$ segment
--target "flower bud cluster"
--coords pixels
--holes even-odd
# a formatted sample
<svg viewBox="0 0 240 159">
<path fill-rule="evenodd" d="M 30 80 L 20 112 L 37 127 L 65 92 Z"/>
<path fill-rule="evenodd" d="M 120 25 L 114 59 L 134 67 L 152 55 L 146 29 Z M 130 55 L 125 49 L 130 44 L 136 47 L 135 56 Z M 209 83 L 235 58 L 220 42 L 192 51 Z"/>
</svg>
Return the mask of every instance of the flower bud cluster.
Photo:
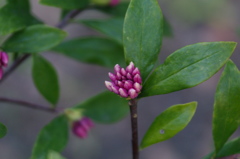
<svg viewBox="0 0 240 159">
<path fill-rule="evenodd" d="M 2 78 L 3 74 L 3 67 L 6 67 L 8 63 L 9 59 L 8 61 L 8 56 L 6 52 L 0 51 L 0 80 Z"/>
<path fill-rule="evenodd" d="M 142 87 L 142 80 L 141 78 L 139 69 L 136 67 L 135 67 L 133 62 L 129 62 L 131 63 L 125 68 L 127 69 L 121 68 L 117 63 L 114 68 L 115 73 L 109 73 L 109 76 L 111 80 L 111 82 L 109 81 L 105 81 L 105 84 L 108 89 L 113 92 L 121 96 L 121 97 L 133 99 L 136 98 L 141 91 Z"/>
<path fill-rule="evenodd" d="M 94 125 L 91 119 L 87 117 L 84 117 L 79 120 L 74 122 L 73 123 L 72 130 L 74 134 L 80 138 L 84 139 L 85 138 L 88 136 L 88 133 L 93 126 L 94 128 Z"/>
</svg>

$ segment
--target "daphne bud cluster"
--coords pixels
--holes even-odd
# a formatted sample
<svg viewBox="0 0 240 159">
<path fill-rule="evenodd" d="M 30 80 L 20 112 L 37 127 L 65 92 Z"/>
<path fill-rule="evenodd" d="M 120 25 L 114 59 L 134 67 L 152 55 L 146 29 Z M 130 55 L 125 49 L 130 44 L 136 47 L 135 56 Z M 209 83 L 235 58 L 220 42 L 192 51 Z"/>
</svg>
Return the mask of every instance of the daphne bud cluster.
<svg viewBox="0 0 240 159">
<path fill-rule="evenodd" d="M 0 80 L 2 78 L 3 74 L 3 67 L 6 67 L 8 63 L 9 59 L 8 60 L 8 56 L 6 52 L 0 51 Z"/>
<path fill-rule="evenodd" d="M 113 92 L 121 96 L 121 97 L 133 99 L 136 98 L 141 91 L 142 87 L 142 80 L 141 78 L 139 69 L 136 67 L 135 67 L 133 62 L 129 62 L 131 63 L 125 68 L 127 69 L 121 68 L 117 63 L 114 68 L 115 73 L 109 73 L 109 76 L 111 80 L 111 82 L 109 81 L 105 81 L 105 84 L 108 89 Z"/>
<path fill-rule="evenodd" d="M 87 117 L 84 117 L 79 120 L 74 122 L 73 123 L 72 130 L 74 134 L 80 138 L 84 139 L 85 138 L 88 136 L 88 133 L 93 126 L 94 128 L 94 125 L 91 119 Z"/>
<path fill-rule="evenodd" d="M 120 0 L 111 0 L 109 4 L 111 6 L 117 6 L 120 2 Z"/>
</svg>

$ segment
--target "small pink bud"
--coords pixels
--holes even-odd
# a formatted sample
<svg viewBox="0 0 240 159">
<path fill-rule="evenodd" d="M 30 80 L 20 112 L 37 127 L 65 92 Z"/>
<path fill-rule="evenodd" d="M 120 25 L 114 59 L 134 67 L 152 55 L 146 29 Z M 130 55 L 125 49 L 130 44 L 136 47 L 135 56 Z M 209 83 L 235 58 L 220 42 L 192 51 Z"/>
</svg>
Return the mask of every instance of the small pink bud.
<svg viewBox="0 0 240 159">
<path fill-rule="evenodd" d="M 135 89 L 131 88 L 132 89 L 129 89 L 128 93 L 131 99 L 133 99 L 137 97 L 138 95 L 138 94 Z"/>
<path fill-rule="evenodd" d="M 126 76 L 127 73 L 125 69 L 123 68 L 121 68 L 121 74 L 124 76 Z"/>
<path fill-rule="evenodd" d="M 125 89 L 128 90 L 133 87 L 133 86 L 132 82 L 128 81 L 125 81 L 124 86 Z"/>
<path fill-rule="evenodd" d="M 3 71 L 1 67 L 0 68 L 0 79 L 2 79 L 3 73 Z"/>
<path fill-rule="evenodd" d="M 0 57 L 1 55 L 0 60 L 1 58 L 1 64 L 6 67 L 8 63 L 9 59 L 8 61 L 8 57 L 7 53 L 3 52 L 1 52 Z"/>
<path fill-rule="evenodd" d="M 115 73 L 122 71 L 121 70 L 121 68 L 117 63 L 114 67 Z"/>
<path fill-rule="evenodd" d="M 140 72 L 138 68 L 135 68 L 132 73 L 133 76 L 137 75 L 135 74 L 140 74 Z"/>
<path fill-rule="evenodd" d="M 122 88 L 119 89 L 119 94 L 120 96 L 125 98 L 128 97 L 128 93 L 127 93 L 126 89 Z"/>
<path fill-rule="evenodd" d="M 136 82 L 136 84 L 135 82 L 133 86 L 137 93 L 139 93 L 141 91 L 142 87 L 139 83 Z"/>
<path fill-rule="evenodd" d="M 133 79 L 134 81 L 135 82 L 142 83 L 142 80 L 139 74 L 136 74 Z"/>
<path fill-rule="evenodd" d="M 94 126 L 93 123 L 90 118 L 86 117 L 83 117 L 83 118 L 77 121 L 73 122 L 72 130 L 75 135 L 83 139 L 87 137 L 88 135 L 89 130 Z"/>
<path fill-rule="evenodd" d="M 114 93 L 119 94 L 119 87 L 115 85 L 112 85 L 112 90 Z"/>
<path fill-rule="evenodd" d="M 105 86 L 109 89 L 107 90 L 113 91 L 112 88 L 112 84 L 113 86 L 112 82 L 106 81 L 105 82 Z"/>
<path fill-rule="evenodd" d="M 132 77 L 130 73 L 127 73 L 127 79 L 132 80 Z"/>
<path fill-rule="evenodd" d="M 123 82 L 119 81 L 118 80 L 118 85 L 119 87 L 123 87 Z"/>
<path fill-rule="evenodd" d="M 121 80 L 125 80 L 128 79 L 124 76 L 120 77 L 123 79 Z"/>
<path fill-rule="evenodd" d="M 109 5 L 111 6 L 115 6 L 119 4 L 120 2 L 120 0 L 111 0 Z"/>
<path fill-rule="evenodd" d="M 112 73 L 108 72 L 110 73 L 108 74 L 110 79 L 114 82 L 116 80 L 116 76 Z"/>
<path fill-rule="evenodd" d="M 117 79 L 117 80 L 121 80 L 122 78 L 122 76 L 118 71 L 116 75 Z"/>
<path fill-rule="evenodd" d="M 126 67 L 126 71 L 130 73 L 132 73 L 132 72 L 135 68 L 133 62 L 129 62 L 131 63 Z"/>
</svg>

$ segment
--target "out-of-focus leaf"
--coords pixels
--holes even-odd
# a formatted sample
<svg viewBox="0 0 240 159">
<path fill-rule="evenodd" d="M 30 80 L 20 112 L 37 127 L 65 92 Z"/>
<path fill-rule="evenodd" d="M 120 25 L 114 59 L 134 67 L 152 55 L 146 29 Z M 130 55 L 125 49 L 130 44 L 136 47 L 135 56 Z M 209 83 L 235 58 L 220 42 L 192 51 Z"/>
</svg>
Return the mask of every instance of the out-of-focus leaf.
<svg viewBox="0 0 240 159">
<path fill-rule="evenodd" d="M 154 96 L 153 95 L 165 94 L 195 86 L 205 81 L 215 74 L 227 61 L 236 47 L 236 42 L 205 42 L 186 46 L 176 51 L 169 56 L 162 65 L 159 66 L 155 69 L 146 82 L 143 87 L 142 93 L 138 97 Z"/>
<path fill-rule="evenodd" d="M 156 118 L 146 133 L 142 141 L 140 146 L 142 149 L 156 143 L 167 140 L 167 139 L 171 138 L 186 127 L 192 118 L 195 112 L 197 106 L 197 102 L 191 102 L 191 103 L 175 105 L 167 109 Z"/>
<path fill-rule="evenodd" d="M 66 36 L 66 32 L 62 31 L 62 30 L 44 25 L 35 25 L 27 28 L 13 35 L 7 40 L 5 42 L 2 47 L 3 47 L 5 51 L 10 52 L 29 53 L 33 53 L 45 51 L 55 46 L 61 42 L 65 37 Z"/>
<path fill-rule="evenodd" d="M 240 153 L 240 137 L 239 137 L 237 138 L 236 138 L 232 140 L 225 144 L 223 148 L 220 150 L 216 156 L 217 158 L 222 157 L 229 156 L 231 155 Z M 202 159 L 212 159 L 212 158 L 214 154 L 214 152 L 211 153 Z"/>
<path fill-rule="evenodd" d="M 157 0 L 131 0 L 129 7 L 126 14 L 124 23 L 123 32 L 123 42 L 124 46 L 125 58 L 126 62 L 129 63 L 133 61 L 135 65 L 140 69 L 143 82 L 145 80 L 154 67 L 156 62 L 158 59 L 158 54 L 159 54 L 162 41 L 163 23 L 163 19 L 160 7 L 159 6 Z"/>
<path fill-rule="evenodd" d="M 97 9 L 108 14 L 118 17 L 124 17 L 126 13 L 129 3 L 130 2 L 122 2 L 116 6 L 109 6 L 101 7 L 97 7 Z"/>
<path fill-rule="evenodd" d="M 39 55 L 34 55 L 33 58 L 32 77 L 35 85 L 38 90 L 48 101 L 54 105 L 56 104 L 59 98 L 59 86 L 58 77 L 56 72 L 54 68 L 51 63 Z"/>
<path fill-rule="evenodd" d="M 61 156 L 61 154 L 55 151 L 49 151 L 48 156 L 48 158 L 46 159 L 65 159 L 65 158 Z"/>
<path fill-rule="evenodd" d="M 40 2 L 41 4 L 51 6 L 60 8 L 65 9 L 71 10 L 72 9 L 79 9 L 83 8 L 87 6 L 89 2 L 89 0 L 79 0 L 81 1 L 77 0 L 40 0 Z"/>
<path fill-rule="evenodd" d="M 86 37 L 88 38 L 83 38 L 75 39 L 64 42 L 61 44 L 52 49 L 53 51 L 61 53 L 67 56 L 75 59 L 81 62 L 82 62 L 104 66 L 112 68 L 115 64 L 125 65 L 124 59 L 123 50 L 122 46 L 116 42 L 110 39 L 93 37 Z"/>
<path fill-rule="evenodd" d="M 240 77 L 240 73 L 238 69 L 232 61 L 228 61 L 225 68 L 220 80 L 218 84 L 217 90 L 215 96 L 214 108 L 213 119 L 213 136 L 215 147 L 216 153 L 218 153 L 224 145 L 228 139 L 236 130 L 239 127 L 240 123 L 240 100 L 239 96 L 240 92 L 240 83 L 239 81 Z"/>
<path fill-rule="evenodd" d="M 121 44 L 122 44 L 122 39 L 123 25 L 123 21 L 125 21 L 121 18 L 110 18 L 112 19 L 104 20 L 84 20 L 78 21 L 76 22 L 82 23 L 87 26 L 100 32 L 108 36 L 117 41 Z"/>
<path fill-rule="evenodd" d="M 163 36 L 169 37 L 173 36 L 172 28 L 165 16 L 163 16 Z"/>
<path fill-rule="evenodd" d="M 4 137 L 7 133 L 7 129 L 6 126 L 1 123 L 0 124 L 0 139 Z"/>
<path fill-rule="evenodd" d="M 6 35 L 24 28 L 30 25 L 36 24 L 40 22 L 34 18 L 31 14 L 30 11 L 29 0 L 8 0 L 6 5 L 1 8 L 0 11 L 0 35 Z"/>
<path fill-rule="evenodd" d="M 128 104 L 127 105 L 128 101 L 124 98 L 121 98 L 115 94 L 111 92 L 107 91 L 93 97 L 82 103 L 81 103 L 74 108 L 81 110 L 82 112 L 83 110 L 83 114 L 91 118 L 92 119 L 97 122 L 104 123 L 111 123 L 116 122 L 120 120 L 124 117 L 126 116 L 129 111 Z"/>
<path fill-rule="evenodd" d="M 38 136 L 37 140 L 34 146 L 32 154 L 31 159 L 48 159 L 48 153 L 50 150 L 58 152 L 62 151 L 62 150 L 66 145 L 68 141 L 68 121 L 66 117 L 62 115 L 54 119 L 47 125 L 43 128 Z"/>
</svg>

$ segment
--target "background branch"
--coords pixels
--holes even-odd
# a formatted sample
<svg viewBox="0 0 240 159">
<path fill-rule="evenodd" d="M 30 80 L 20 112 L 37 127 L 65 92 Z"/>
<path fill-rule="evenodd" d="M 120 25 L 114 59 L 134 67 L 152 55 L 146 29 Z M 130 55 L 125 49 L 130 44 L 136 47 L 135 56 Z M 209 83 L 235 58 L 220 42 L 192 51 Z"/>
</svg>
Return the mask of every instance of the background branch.
<svg viewBox="0 0 240 159">
<path fill-rule="evenodd" d="M 236 155 L 226 156 L 228 157 L 216 158 L 219 159 L 240 159 L 240 154 L 234 154 Z"/>
</svg>

